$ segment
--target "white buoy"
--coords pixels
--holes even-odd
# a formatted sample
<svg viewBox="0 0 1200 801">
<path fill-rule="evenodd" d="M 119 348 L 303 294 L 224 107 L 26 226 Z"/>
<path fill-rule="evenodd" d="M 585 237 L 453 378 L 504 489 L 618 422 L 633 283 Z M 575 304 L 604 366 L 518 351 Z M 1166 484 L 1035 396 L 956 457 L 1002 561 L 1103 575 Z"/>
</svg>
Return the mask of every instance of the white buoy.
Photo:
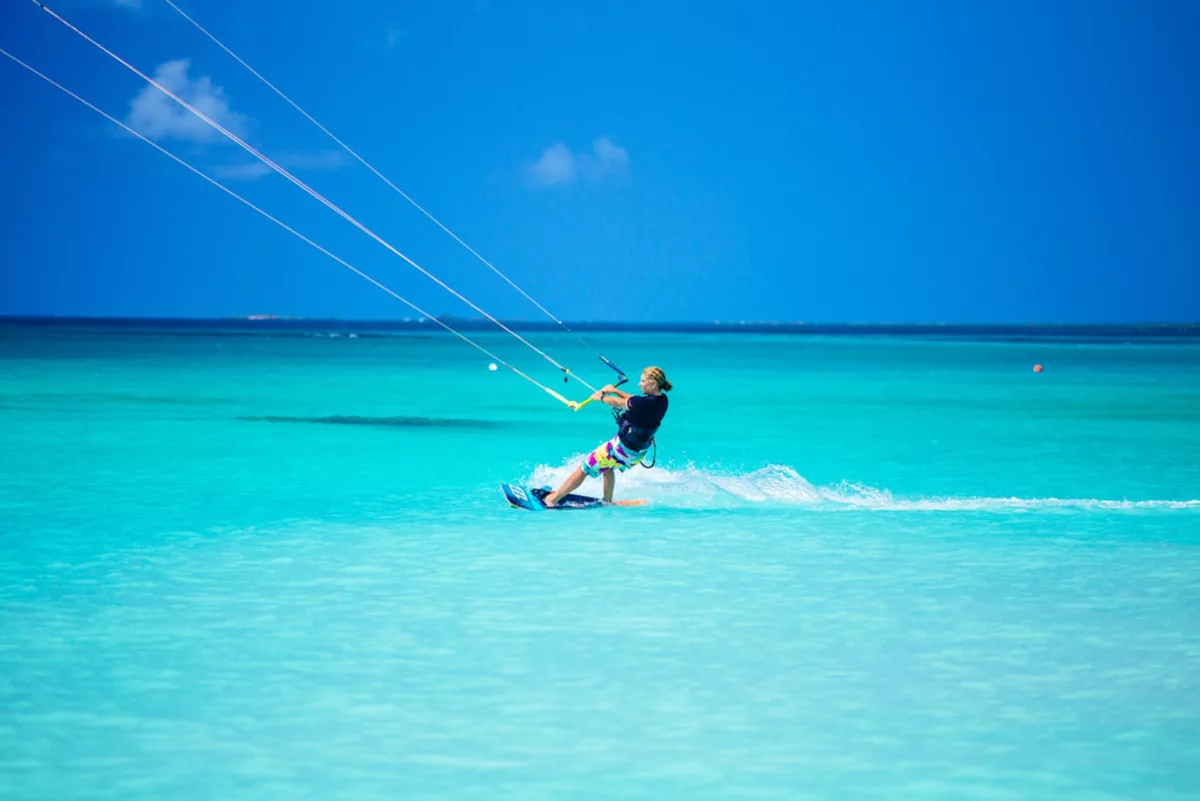
<svg viewBox="0 0 1200 801">
<path fill-rule="evenodd" d="M 493 363 L 490 363 L 488 369 L 491 371 L 495 371 L 498 369 L 497 364 Z"/>
</svg>

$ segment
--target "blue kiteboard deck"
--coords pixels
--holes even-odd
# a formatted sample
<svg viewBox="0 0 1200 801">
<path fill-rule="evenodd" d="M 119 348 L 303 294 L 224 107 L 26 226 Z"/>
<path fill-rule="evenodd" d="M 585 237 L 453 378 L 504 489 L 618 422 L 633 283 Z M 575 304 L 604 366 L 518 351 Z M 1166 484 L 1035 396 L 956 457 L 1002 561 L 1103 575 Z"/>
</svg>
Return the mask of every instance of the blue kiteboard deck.
<svg viewBox="0 0 1200 801">
<path fill-rule="evenodd" d="M 543 498 L 551 492 L 551 488 L 525 488 L 509 484 L 502 484 L 501 489 L 507 501 L 512 507 L 535 511 L 566 509 L 587 509 L 605 506 L 603 499 L 573 494 L 566 495 L 555 507 L 544 506 Z M 612 505 L 629 506 L 645 504 L 640 500 L 615 501 Z"/>
</svg>

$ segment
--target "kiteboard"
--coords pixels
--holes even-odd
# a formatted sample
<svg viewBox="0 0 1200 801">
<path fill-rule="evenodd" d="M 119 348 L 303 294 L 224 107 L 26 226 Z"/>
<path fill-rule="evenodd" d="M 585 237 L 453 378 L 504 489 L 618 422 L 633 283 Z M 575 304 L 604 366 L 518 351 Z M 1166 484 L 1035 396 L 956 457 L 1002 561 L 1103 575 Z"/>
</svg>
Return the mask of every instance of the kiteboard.
<svg viewBox="0 0 1200 801">
<path fill-rule="evenodd" d="M 547 507 L 542 500 L 553 491 L 550 487 L 534 488 L 526 488 L 509 484 L 501 484 L 502 491 L 509 504 L 513 507 L 532 511 L 599 508 L 606 505 L 602 499 L 583 495 L 569 494 L 563 498 L 554 507 Z M 634 506 L 643 505 L 647 502 L 639 499 L 615 501 L 607 505 L 620 506 Z"/>
</svg>

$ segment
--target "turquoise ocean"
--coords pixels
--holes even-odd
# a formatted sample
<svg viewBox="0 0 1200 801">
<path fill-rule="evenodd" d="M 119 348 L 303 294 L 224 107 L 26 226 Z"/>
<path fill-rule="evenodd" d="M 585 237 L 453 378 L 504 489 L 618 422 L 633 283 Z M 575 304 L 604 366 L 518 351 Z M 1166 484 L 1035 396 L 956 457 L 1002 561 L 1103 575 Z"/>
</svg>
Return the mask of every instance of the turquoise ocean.
<svg viewBox="0 0 1200 801">
<path fill-rule="evenodd" d="M 0 799 L 30 799 L 1095 799 L 1200 799 L 1200 337 L 983 333 L 949 336 L 631 331 L 585 333 L 588 344 L 631 372 L 660 364 L 675 385 L 654 468 L 620 475 L 617 497 L 647 499 L 645 507 L 533 513 L 507 507 L 498 484 L 554 485 L 615 428 L 603 407 L 573 412 L 450 335 L 422 330 L 46 325 L 0 324 Z M 483 346 L 575 399 L 588 394 L 505 334 L 471 333 Z M 614 380 L 587 345 L 564 333 L 530 332 L 529 339 L 596 385 Z"/>
</svg>

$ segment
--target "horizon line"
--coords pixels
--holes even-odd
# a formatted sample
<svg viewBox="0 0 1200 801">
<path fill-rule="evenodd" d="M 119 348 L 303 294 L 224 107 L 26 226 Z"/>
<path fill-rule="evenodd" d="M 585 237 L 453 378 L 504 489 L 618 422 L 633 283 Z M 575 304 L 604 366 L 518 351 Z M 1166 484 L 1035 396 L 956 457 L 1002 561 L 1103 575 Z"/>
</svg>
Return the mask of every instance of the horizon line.
<svg viewBox="0 0 1200 801">
<path fill-rule="evenodd" d="M 745 326 L 807 328 L 825 327 L 854 328 L 888 327 L 895 328 L 1113 328 L 1161 327 L 1187 328 L 1200 327 L 1200 320 L 1190 321 L 1159 320 L 1068 322 L 1038 321 L 1008 322 L 914 321 L 816 321 L 794 320 L 698 320 L 640 321 L 586 320 L 564 321 L 566 327 L 580 326 L 595 328 L 633 328 L 650 329 L 668 327 L 741 327 Z M 483 317 L 462 317 L 447 313 L 436 317 L 374 318 L 357 318 L 266 314 L 199 316 L 36 314 L 0 314 L 0 322 L 34 323 L 39 322 L 149 323 L 154 322 L 187 323 L 289 324 L 320 323 L 326 324 L 436 326 L 435 320 L 462 325 L 477 329 L 494 327 L 495 323 Z M 554 330 L 562 328 L 559 324 L 536 319 L 512 318 L 496 318 L 507 324 Z"/>
</svg>

